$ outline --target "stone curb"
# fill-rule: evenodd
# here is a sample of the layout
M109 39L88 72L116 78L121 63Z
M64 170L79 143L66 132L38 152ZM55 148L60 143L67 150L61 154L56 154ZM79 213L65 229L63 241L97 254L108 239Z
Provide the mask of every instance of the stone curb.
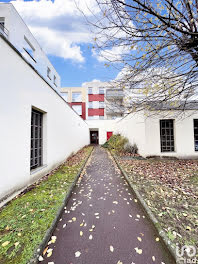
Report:
M75 178L75 179L70 188L66 196L63 201L62 205L59 209L50 227L46 232L44 237L42 241L38 247L34 252L33 256L31 260L26 263L28 264L35 264L40 263L38 259L39 257L42 253L47 243L51 237L56 227L60 217L64 210L64 208L67 204L72 194L73 189L74 189L79 178L89 159L90 158L94 148L93 147L90 153L83 164Z
M124 176L127 182L131 188L136 197L146 213L148 217L153 224L155 228L158 233L159 237L160 237L174 259L176 263L180 263L178 262L177 261L177 256L175 251L175 247L171 241L169 240L164 231L164 230L159 227L159 223L158 221L146 203L135 186L131 183L128 176L124 170L119 163L117 159L114 154L110 151L109 151L111 155L116 163L121 172Z

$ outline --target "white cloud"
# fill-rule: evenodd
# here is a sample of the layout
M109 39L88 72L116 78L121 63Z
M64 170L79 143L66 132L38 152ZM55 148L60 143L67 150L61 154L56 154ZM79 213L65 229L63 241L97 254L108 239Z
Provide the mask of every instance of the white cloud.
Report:
M80 45L81 44L91 43L93 39L88 27L85 23L84 18L81 12L77 9L76 4L74 0L56 0L53 2L49 0L32 1L17 0L11 2L15 7L26 23L40 44L47 54L53 55L67 59L71 59L78 62L83 62L85 59L82 52ZM77 0L79 1L78 5L79 9L83 11L87 16L91 15L89 8L95 12L97 12L97 8L95 6L95 0Z
M105 49L97 53L98 52L93 52L94 56L99 60L97 61L103 62L107 61L114 62L121 62L122 58L123 55L129 53L130 51L130 49L126 46L127 47L121 46L116 46L109 49Z
M97 79L94 79L91 81L90 82L96 82L96 83L101 82L101 81ZM83 84L82 82L82 87L85 86L87 86L87 83L89 83L89 82L85 82Z
M48 28L41 27L43 28L30 27L30 29L34 36L38 39L40 44L45 52L45 53L64 58L65 59L71 59L76 61L83 62L84 60L80 47L72 43L72 41L63 34L60 32L55 31Z

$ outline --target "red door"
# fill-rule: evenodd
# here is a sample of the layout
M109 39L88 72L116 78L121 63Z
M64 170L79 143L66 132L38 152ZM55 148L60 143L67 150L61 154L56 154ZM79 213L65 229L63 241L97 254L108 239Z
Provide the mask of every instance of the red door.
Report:
M113 132L107 132L107 140L111 139L110 138L113 134Z

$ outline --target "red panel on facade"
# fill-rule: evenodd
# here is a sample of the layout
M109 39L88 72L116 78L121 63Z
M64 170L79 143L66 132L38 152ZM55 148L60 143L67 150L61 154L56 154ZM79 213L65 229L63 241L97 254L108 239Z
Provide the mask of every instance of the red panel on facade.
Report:
M88 111L88 116L104 116L104 109L95 109L89 108Z
M88 97L89 102L96 101L104 102L104 94L89 94Z
M72 103L67 103L72 107L74 105L82 105L82 114L81 116L85 121L86 117L86 103L84 102L70 102Z
M107 140L111 139L110 138L113 134L113 132L107 132Z

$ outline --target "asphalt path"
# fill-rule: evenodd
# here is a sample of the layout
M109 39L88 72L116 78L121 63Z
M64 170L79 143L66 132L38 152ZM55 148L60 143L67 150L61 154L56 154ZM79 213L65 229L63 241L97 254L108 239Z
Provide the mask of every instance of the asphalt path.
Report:
M156 232L150 221L146 216L141 206L132 194L128 185L115 163L107 151L100 147L95 147L94 151L89 162L76 187L59 221L56 229L49 243L46 247L44 259L41 263L56 264L154 264L171 264L175 263L168 251L158 237Z

